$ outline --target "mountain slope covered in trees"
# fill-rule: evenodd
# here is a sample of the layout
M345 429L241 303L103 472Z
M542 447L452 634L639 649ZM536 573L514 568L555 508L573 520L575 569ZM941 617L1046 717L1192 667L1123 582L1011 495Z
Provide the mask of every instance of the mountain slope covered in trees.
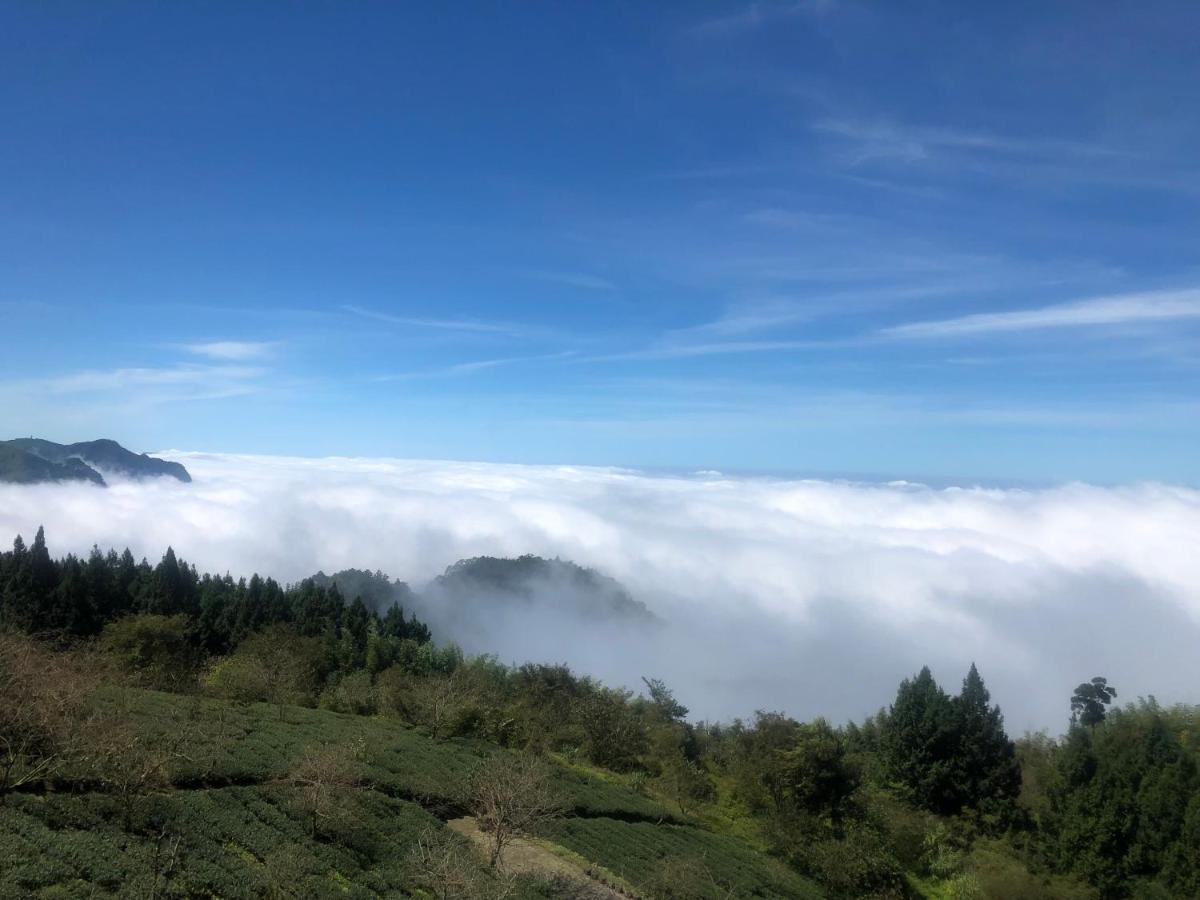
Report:
M526 555L516 558L477 557L460 561L449 567L422 592L438 603L447 604L485 614L487 605L494 603L523 604L530 607L547 598L557 608L577 613L584 618L652 622L657 619L644 604L634 599L624 587L614 579L569 561Z

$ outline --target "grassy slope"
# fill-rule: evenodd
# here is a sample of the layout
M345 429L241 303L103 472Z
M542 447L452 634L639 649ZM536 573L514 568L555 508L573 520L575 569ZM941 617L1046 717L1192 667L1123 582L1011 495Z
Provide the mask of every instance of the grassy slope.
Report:
M181 757L171 764L172 788L139 802L129 830L114 796L75 792L69 783L46 795L18 795L0 810L0 898L150 896L156 873L167 869L173 895L228 897L263 896L346 897L406 896L404 857L422 829L461 811L455 788L494 746L471 741L436 741L394 721L288 707L282 721L276 708L264 705L236 706L219 701L140 691L110 693L104 702L125 708L145 732L184 737ZM666 860L701 860L716 882L739 886L736 896L774 898L820 896L818 889L742 842L681 821L653 801L605 779L563 768L560 775L575 815L546 836L640 885L651 879ZM358 737L365 743L364 773L368 786L354 797L354 819L312 839L294 803L292 789L277 782L308 745L326 743L349 746Z

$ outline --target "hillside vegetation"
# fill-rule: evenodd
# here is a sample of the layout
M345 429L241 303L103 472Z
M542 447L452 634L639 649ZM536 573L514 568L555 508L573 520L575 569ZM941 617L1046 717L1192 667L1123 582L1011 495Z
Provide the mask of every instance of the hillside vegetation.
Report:
M0 557L0 801L0 897L318 897L322 896L747 898L862 897L894 898L1187 897L1200 895L1200 715L1195 707L1161 708L1151 699L1118 708L1115 689L1097 676L1062 700L1072 713L1067 734L1010 740L979 672L972 665L956 693L945 692L927 668L901 682L891 705L864 722L838 726L762 710L749 721L695 723L669 686L648 677L642 694L608 687L559 665L508 666L433 641L430 628L397 605L346 598L332 579L282 586L269 578L201 575L169 549L157 566L112 552L54 561L41 534Z
M106 760L103 773L84 758L68 764L38 789L11 793L0 813L0 896L246 896L345 897L397 896L439 887L414 855L420 841L432 834L456 847L481 896L557 896L560 890L584 890L586 883L569 887L528 877L513 886L497 875L442 823L472 810L467 784L486 759L510 752L484 742L458 739L436 740L394 720L294 707L247 704L109 686L90 698L93 714L116 713L133 728L119 737L125 760ZM639 856L657 861L707 859L719 879L730 878L738 896L820 896L803 880L742 845L679 821L650 799L604 781L550 765L550 782L564 799L564 822L589 822L593 850L580 855L607 867L633 890L654 873L619 863L629 829L638 828ZM325 775L332 790L324 802L305 796L305 778L320 779L322 767L309 765L314 754L336 760ZM120 780L162 766L124 795ZM103 744L116 720L108 718L92 740Z

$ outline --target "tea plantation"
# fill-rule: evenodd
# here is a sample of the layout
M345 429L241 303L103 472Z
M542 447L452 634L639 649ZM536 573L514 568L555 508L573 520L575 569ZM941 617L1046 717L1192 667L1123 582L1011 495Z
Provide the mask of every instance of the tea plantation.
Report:
M484 758L505 751L480 741L434 739L393 720L294 707L246 704L132 689L104 689L95 702L132 722L149 745L173 745L162 782L134 794L94 784L65 770L52 784L10 794L0 809L0 898L211 897L381 897L428 896L413 879L409 856L419 837L432 828L458 841L441 823L463 812L461 787ZM671 814L651 800L614 783L556 766L555 777L569 812L541 835L618 874L642 896L750 897L777 898L821 896L809 883L732 837L710 833ZM348 814L314 828L288 775L302 755L317 746L361 758L359 785L345 792ZM695 889L663 894L655 881L673 865L704 874ZM557 897L552 887L529 876L509 888L511 897ZM484 859L467 854L486 895L492 877Z

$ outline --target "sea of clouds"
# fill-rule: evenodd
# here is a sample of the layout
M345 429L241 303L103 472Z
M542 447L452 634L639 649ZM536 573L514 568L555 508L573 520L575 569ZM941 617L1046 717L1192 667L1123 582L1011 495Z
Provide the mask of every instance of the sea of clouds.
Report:
M642 675L665 679L697 717L726 719L775 708L799 717L860 718L889 702L900 679L927 663L942 684L955 690L971 661L977 662L1012 731L1065 728L1072 687L1093 675L1106 675L1126 700L1153 693L1162 702L1200 700L1200 490L1155 484L1108 487L1072 484L1042 489L933 488L914 484L656 475L620 469L377 459L311 459L167 452L189 468L195 482L111 480L108 490L85 485L0 486L0 540L44 526L53 555L123 546L156 562L168 544L202 571L269 574L284 582L349 567L380 569L419 588L460 557L532 554L573 560L616 578L669 624L666 628L591 623L547 611L551 598L534 614L500 613L455 637L470 650L496 652L504 661L563 661L609 682L638 687Z

